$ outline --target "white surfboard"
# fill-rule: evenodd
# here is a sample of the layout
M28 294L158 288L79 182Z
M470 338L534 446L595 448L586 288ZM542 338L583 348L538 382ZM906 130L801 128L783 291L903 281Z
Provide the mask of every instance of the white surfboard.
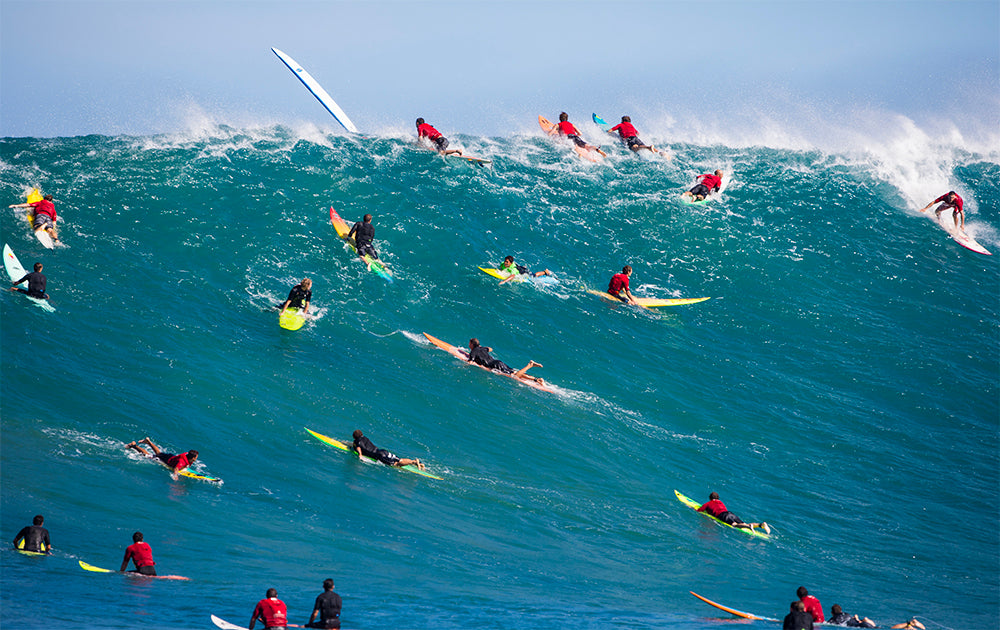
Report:
M336 120L347 130L353 133L358 133L358 129L345 113L326 91L306 70L287 54L275 48L270 48L276 55L299 79Z
M24 277L27 273L9 246L5 244L3 249L4 265L12 283ZM55 308L50 304L48 300L25 296L45 311L54 312ZM27 280L16 286L27 290Z
M937 217L939 225L948 232L957 243L970 250L983 255L993 255L989 251L963 230L959 230L954 224L954 219L950 216L946 216L947 213L943 213Z

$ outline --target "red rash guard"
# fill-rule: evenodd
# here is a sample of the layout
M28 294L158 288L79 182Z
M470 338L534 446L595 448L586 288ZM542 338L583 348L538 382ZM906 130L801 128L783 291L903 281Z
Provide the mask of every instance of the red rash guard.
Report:
M714 174L704 174L699 176L699 179L701 179L701 183L708 187L710 189L717 189L721 187L722 179Z
M146 566L154 566L155 564L149 544L144 542L137 542L126 548L126 564L129 560L133 560L137 569Z
M287 609L285 603L277 598L260 600L254 610L253 619L263 616L265 627L285 627L287 624Z
M815 622L822 623L824 622L824 614L819 600L815 596L807 595L801 599L801 600L805 607L806 611L810 613L813 617Z
M630 122L624 122L612 127L610 131L615 131L617 130L622 138L634 137L638 135L636 129Z
M188 459L187 453L182 453L168 459L167 464L172 470L182 470L188 467L190 463Z
M944 202L945 208L955 208L959 212L963 211L963 199L956 194L953 201L950 202L946 200L949 195L945 194L935 200L933 203Z
M557 126L561 134L566 136L573 135L579 135L575 127L571 122L567 121L561 121Z
M426 123L424 123L418 126L418 137L426 137L431 140L435 140L443 135L433 127Z
M722 500L714 499L702 505L697 511L702 512L706 512L714 517L728 511Z
M614 275L609 283L608 293L618 296L622 290L629 290L629 279L627 275L623 273L619 273Z
M29 204L33 207L36 214L43 214L49 216L54 224L57 218L57 214L53 202L44 199L43 200Z

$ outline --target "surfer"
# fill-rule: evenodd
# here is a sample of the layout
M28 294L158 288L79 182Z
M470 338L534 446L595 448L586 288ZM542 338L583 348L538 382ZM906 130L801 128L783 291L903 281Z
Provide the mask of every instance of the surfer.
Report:
M813 630L814 626L812 615L805 610L805 607L801 601L795 601L790 603L790 612L785 617L783 621L783 630Z
M36 515L33 519L33 524L22 528L13 540L14 547L22 551L51 554L51 544L48 530L43 527L44 519L42 515ZM19 546L23 542L23 546Z
M877 624L867 617L860 619L856 614L851 616L843 612L842 607L838 604L831 606L831 617L826 623L833 625L861 628L876 628Z
M701 181L682 196L690 196L696 201L700 201L705 199L712 193L720 190L722 182L722 178L724 174L722 170L717 170L712 174L702 174L695 178Z
M766 522L756 523L746 523L726 508L725 504L721 501L717 492L711 492L709 498L710 500L698 508L698 512L705 512L717 519L732 526L754 531L756 527L760 527L768 534L770 534L770 528ZM822 611L820 611L820 621L822 621ZM818 599L816 603L818 606Z
M352 447L353 450L367 457L381 462L386 465L396 467L401 467L409 465L413 465L421 470L425 470L425 466L418 459L400 458L387 450L378 448L365 436L361 430L355 430L352 435L354 440Z
M824 622L824 615L820 601L814 596L809 595L808 590L803 586L799 586L795 594L803 604L805 608L812 616L815 622L820 623Z
M611 128L608 132L610 134L618 131L620 142L636 154L639 150L646 149L655 154L661 152L651 145L647 145L637 137L637 131L631 123L630 116L622 116L621 123Z
M639 304L629 290L629 277L632 272L631 266L625 265L620 273L614 275L610 280L607 292L617 299L629 304ZM624 291L625 297L620 294Z
M281 314L284 314L287 308L300 308L303 315L307 313L311 299L311 291L312 281L308 278L304 278L301 282L293 287L290 291L287 299L281 306Z
M10 205L9 208L33 208L33 228L36 232L43 229L49 234L54 242L58 242L58 238L56 230L57 215L51 194L46 194L42 199L36 202L32 202Z
M342 599L334 590L334 580L329 578L323 581L324 592L317 596L312 613L306 626L310 628L339 629L341 626L340 621L340 617L342 606ZM320 617L320 622L314 622L318 613Z
M45 292L47 283L47 279L45 275L41 273L43 266L39 261L34 264L34 271L27 274L13 284L9 290L24 293L30 297L38 299L49 299L49 297ZM29 289L25 290L17 286L27 279Z
M186 468L197 460L199 453L197 450L191 450L185 453L178 454L166 453L163 452L147 437L137 442L134 441L126 445L126 448L135 450L145 456L158 459L170 468L172 477L176 480L178 471L182 470ZM152 449L153 453L148 452L140 446L140 444L146 444Z
M136 568L130 573L136 573L149 576L156 576L155 566L150 545L144 542L142 532L136 531L132 536L133 544L126 548L124 557L119 571L124 572L128 566L128 562L132 560Z
M282 629L287 627L287 608L284 602L277 598L277 592L275 588L269 588L266 592L265 599L260 600L255 607L247 630L253 630L258 618L262 619L266 630L271 628Z
M437 151L443 155L457 154L462 155L461 149L448 149L449 142L441 133L432 126L426 123L422 117L416 119L416 124L418 135L418 143L425 137L434 144Z
M602 151L600 147L587 144L582 138L578 129L572 123L568 121L568 115L565 111L559 114L559 123L550 130L550 135L557 133L572 141L579 147L586 150L594 150L604 157L608 157L606 153Z
M531 367L544 367L532 359L524 368L516 371L506 364L490 355L493 349L489 347L482 346L477 338L471 338L469 344L470 351L468 355L468 362L472 362L492 370L520 379L530 379L540 384L544 384L544 380L537 377L528 376L526 373Z
M552 275L551 271L547 269L537 272L530 272L527 267L515 264L513 256L506 256L504 260L498 268L499 271L508 275L500 284L510 281L522 275L529 275L533 277L548 276Z
M354 238L355 246L358 256L362 258L366 255L370 256L373 260L378 260L378 255L373 246L374 232L374 228L371 222L372 218L372 214L365 214L362 221L354 224L348 233L347 238ZM370 270L371 265L366 261Z
M935 209L935 214L940 222L940 214L945 210L952 209L953 213L953 218L956 229L964 233L964 222L963 199L954 191L951 191L939 197L920 210L920 212L926 212L933 204L941 202L939 206ZM958 220L961 216L961 222Z

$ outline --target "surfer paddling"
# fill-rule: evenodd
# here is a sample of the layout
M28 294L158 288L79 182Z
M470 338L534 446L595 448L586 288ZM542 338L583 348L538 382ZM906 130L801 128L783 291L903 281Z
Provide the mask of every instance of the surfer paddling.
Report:
M482 346L477 338L471 338L469 344L470 350L467 361L510 376L515 378L532 380L539 384L545 384L543 379L537 377L529 376L525 373L532 367L543 367L542 365L532 360L524 367L519 370L515 370L506 364L490 355L493 349L489 347Z
M422 117L416 119L416 124L418 136L418 142L421 142L424 138L433 143L436 150L443 155L457 154L462 155L461 149L448 149L449 142L441 133L432 126L426 123Z
M159 459L162 462L171 470L171 475L175 481L178 477L178 472L185 469L197 460L199 453L197 450L191 450L185 453L178 454L166 453L163 452L147 437L137 442L134 441L126 445L126 448L134 450L142 454L147 457ZM139 444L144 444L149 446L153 452L151 453L142 448Z
M281 306L281 314L285 313L286 309L291 308L295 308L300 309L303 316L307 313L311 299L311 291L312 281L308 278L304 278L301 282L293 287L290 291L287 299Z
M559 116L559 123L549 131L549 135L553 135L558 134L572 141L580 148L590 151L595 151L605 158L608 155L598 146L590 145L583 140L579 131L568 119L568 114L562 111Z
M690 197L697 202L705 199L713 192L718 192L721 188L724 172L718 169L712 174L701 174L695 179L700 180L692 189L682 194L686 197Z
M34 231L45 230L51 237L54 243L59 241L56 229L57 215L51 194L46 194L42 199L36 202L32 202L10 205L9 208L33 208L33 219L32 226Z
M401 458L386 450L378 448L365 436L361 430L355 430L352 435L353 441L352 450L364 456L381 462L386 465L396 467L401 467L409 465L413 465L421 470L425 470L425 466L421 463L419 459Z
M362 221L355 223L348 233L346 238L353 238L355 243L355 248L358 256L363 259L367 255L373 260L379 260L377 252L373 247L374 231L371 214L365 214ZM371 261L365 261L369 269L371 269Z
M536 272L530 272L526 266L515 264L513 256L506 256L504 260L501 264L498 269L502 273L506 273L507 277L499 283L503 284L522 276L529 276L533 277L550 276L552 275L551 271L547 269Z
M641 150L645 149L655 154L662 153L653 146L646 144L638 138L637 130L631 123L630 117L626 115L621 117L621 123L611 128L607 133L612 134L618 132L620 142L636 154Z
M941 203L935 210L935 214L939 222L941 213L946 210L951 209L953 213L953 218L955 227L959 232L964 233L964 220L963 199L954 191L951 191L939 197L920 210L920 212L925 212L936 203Z
M734 527L745 529L749 529L753 531L759 526L765 533L770 534L771 532L770 528L766 522L756 523L746 523L737 516L728 510L725 505L720 499L718 493L711 492L709 498L710 500L698 508L698 512L704 512L717 519ZM822 621L822 610L820 609L819 613L820 617L819 621Z

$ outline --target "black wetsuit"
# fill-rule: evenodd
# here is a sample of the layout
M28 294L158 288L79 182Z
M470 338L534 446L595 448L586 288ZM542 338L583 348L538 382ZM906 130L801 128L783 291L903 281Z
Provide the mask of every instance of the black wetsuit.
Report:
M43 553L49 553L51 546L48 530L41 526L32 525L24 527L13 540L15 548L23 538L23 551L27 551Z
M315 598L314 610L319 610L320 616L320 620L306 625L306 627L314 628L337 629L341 628L340 621L340 615L342 607L342 599L336 592L330 591L325 591Z
M785 616L783 623L783 630L813 630L814 628L812 615L808 612L804 611L794 611Z
M30 272L13 284L20 284L27 279L29 288L26 290L16 287L18 291L25 293L31 297L42 299L47 299L48 297L45 292L47 281L46 276L40 272Z
M506 374L512 374L516 371L501 361L492 357L486 347L479 345L469 353L469 361L488 368L492 370L496 370Z
M374 259L378 259L378 255L373 246L374 232L374 228L371 223L361 222L356 222L348 234L348 238L353 236L358 255L362 257L366 254L370 256Z
M367 437L363 436L354 440L354 448L359 451L363 455L370 458L375 459L389 466L394 466L399 462L399 458L392 453L386 450L377 448Z
M288 296L289 308L303 308L304 304L311 301L311 290L304 289L300 284L292 288Z

